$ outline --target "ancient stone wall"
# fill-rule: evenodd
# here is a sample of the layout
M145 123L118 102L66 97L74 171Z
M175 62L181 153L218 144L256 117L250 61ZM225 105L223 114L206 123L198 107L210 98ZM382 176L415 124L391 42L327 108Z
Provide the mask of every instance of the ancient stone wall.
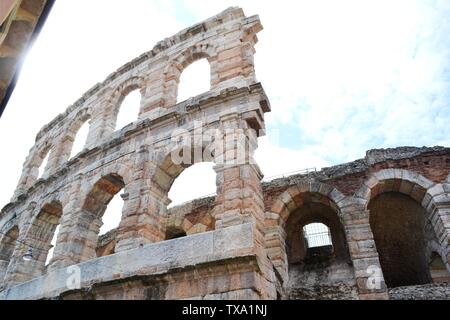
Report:
M23 172L11 202L2 209L0 216L0 299L41 299L50 298L73 299L227 299L330 298L387 299L390 295L383 276L395 277L402 267L398 261L392 269L383 264L390 255L391 247L378 240L376 231L384 224L388 231L401 217L392 220L385 213L385 207L373 204L386 194L395 194L391 208L401 207L404 197L416 204L413 221L419 221L414 229L406 224L398 230L424 246L420 260L428 281L445 280L450 269L450 148L404 148L369 151L364 159L302 175L296 175L261 183L262 175L253 157L258 137L264 134L264 113L270 111L270 105L262 87L256 80L253 59L256 35L262 28L258 16L246 17L240 8L230 8L221 13L158 43L153 49L120 68L90 90L40 131L23 167ZM197 200L168 210L168 191L179 174L192 164L201 161L215 162L217 196ZM177 89L181 73L190 63L206 58L210 65L211 89L205 93L181 102L177 101ZM313 222L325 223L330 229L332 237L331 255L319 263L309 263L311 251L300 247L303 239L299 228ZM121 102L133 89L141 92L140 111L136 121L119 130L114 129ZM99 238L102 217L113 196L120 193L124 201L121 221L118 228ZM87 142L83 151L69 159L76 132L87 120L90 124ZM52 259L46 264L51 239L59 224L59 231ZM38 178L39 167L48 153L49 159L42 178Z

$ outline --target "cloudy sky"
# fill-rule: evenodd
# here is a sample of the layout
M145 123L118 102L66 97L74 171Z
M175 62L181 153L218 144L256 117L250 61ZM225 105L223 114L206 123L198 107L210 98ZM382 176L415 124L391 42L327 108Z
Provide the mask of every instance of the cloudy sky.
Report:
M265 29L258 34L255 60L257 77L264 87L272 105L272 112L266 115L268 136L261 139L257 159L266 177L312 167L319 168L361 158L367 149L401 146L450 146L450 18L450 0L342 1L250 1L131 0L126 2L115 0L80 1L57 1L40 35L28 55L15 91L0 121L0 146L2 153L0 204L6 204L12 195L20 175L22 166L38 130L77 99L86 90L123 64L151 48L160 40L220 12L230 6L241 6L247 16L258 14ZM176 182L170 194L175 204L214 191L214 174L209 164L199 164L185 171ZM196 94L193 84L208 83L208 72L190 72L191 81L187 79L182 90ZM132 111L139 97L130 98L126 110L132 121L136 111ZM117 216L104 222L109 226L117 222ZM186 70L194 70L199 62Z

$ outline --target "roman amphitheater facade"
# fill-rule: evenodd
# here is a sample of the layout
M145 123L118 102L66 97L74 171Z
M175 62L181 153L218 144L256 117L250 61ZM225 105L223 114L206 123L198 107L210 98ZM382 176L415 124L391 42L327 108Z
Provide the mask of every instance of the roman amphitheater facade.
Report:
M253 59L258 32L263 29L258 16L246 17L241 8L229 8L221 13L158 43L152 50L127 63L91 89L65 111L40 130L23 166L23 172L10 203L3 208L0 215L0 299L369 299L449 297L450 263L450 148L403 148L368 151L365 158L349 163L263 182L263 176L253 157L258 137L265 134L264 114L272 109L261 84L256 80ZM215 196L199 199L168 209L170 186L183 170L200 161L215 162L217 192ZM177 89L181 73L189 64L205 58L210 64L211 90L182 102L177 101ZM123 98L136 89L141 93L140 111L136 121L115 132L115 123ZM117 229L99 237L103 214L113 196L119 192L124 201L121 221ZM329 228L332 244L324 247L308 248L302 228L309 223L322 223ZM68 159L77 131L87 120L89 124L88 140L83 151ZM46 264L52 238L59 224L59 231L51 261ZM39 169L47 153L49 157L43 176L38 178ZM23 259L32 249L31 259Z

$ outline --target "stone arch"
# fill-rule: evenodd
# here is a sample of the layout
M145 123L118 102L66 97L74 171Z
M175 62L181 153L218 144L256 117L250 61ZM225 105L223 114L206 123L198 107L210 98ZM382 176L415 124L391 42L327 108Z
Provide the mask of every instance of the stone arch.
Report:
M70 198L65 198L63 194L61 198L66 200L64 209L67 213L63 217L59 234L56 243L53 259L49 266L50 270L92 259L97 257L97 248L100 228L103 224L102 217L109 203L116 194L130 184L133 172L129 168L129 164L124 162L120 163L117 162L104 167L90 176L87 174L79 174L76 181L73 183L72 188L69 192L77 194L76 201ZM123 218L123 208L121 213ZM124 199L126 204L126 199L121 195Z
M19 237L19 241L23 244L14 256L14 262L10 263L5 280L9 283L23 282L41 276L47 272L46 261L49 251L52 247L51 242L57 227L63 214L63 208L60 200L50 200L45 202L43 200L41 206L36 206L30 223L23 227L25 231ZM32 251L32 256L30 261L24 261L22 258L30 247Z
M290 214L298 205L303 203L297 198L306 193L313 195L319 195L312 200L322 202L336 210L338 212L340 211L339 204L345 197L339 190L327 184L321 182L311 181L290 187L280 195L277 198L271 206L271 212L279 215L280 218L279 223L281 224L286 222Z
M54 166L55 151L55 147L52 142L52 139L45 139L43 143L35 145L31 150L29 155L23 167L22 174L15 192L15 197L22 193L26 192L39 178L45 178L51 173L50 171ZM48 161L44 168L42 168L43 171L41 177L39 177L39 171L44 161L48 155Z
M204 162L215 162L215 150L211 150L211 146L208 141L202 139L202 141L198 143L194 139L196 138L192 132L182 130L182 141L174 141L167 147L162 149L156 157L156 164L150 176L152 186L161 193L161 198L170 203L167 195L175 179L187 168L197 163Z
M109 203L116 194L125 187L126 183L121 175L114 173L108 173L96 179L91 179L95 182L84 196L80 213L84 216L79 218L85 223L80 225L77 231L79 234L78 241L82 243L81 260L87 260L96 257L98 238L101 225L103 224L102 219L104 213Z
M67 125L66 129L59 142L59 146L58 159L59 164L62 164L68 160L72 151L73 145L77 135L80 129L86 122L91 120L91 113L88 108L83 108L85 109L80 110L68 125Z
M430 252L428 259L428 263L430 270L431 279L433 283L439 283L443 282L446 283L450 282L450 274L446 267L445 263L446 261L446 257L443 257L439 252L439 250L435 250Z
M399 192L409 196L421 204L424 200L428 190L429 189L434 186L434 183L421 175L414 172L402 169L384 169L374 173L365 180L362 185L355 194L355 197L364 199L367 207L369 201L381 193L394 191L395 192Z
M176 235L182 234L187 235L214 230L215 224L215 220L212 214L213 211L208 205L204 206L198 206L194 204L197 201L203 201L201 200L194 200L194 201L186 204L181 207L175 207L170 209L166 224L166 239L171 239Z
M349 298L357 295L357 286L355 272L351 260L345 225L342 213L342 206L346 205L346 197L338 190L332 186L318 181L307 181L290 187L278 196L271 205L270 212L266 212L266 222L265 242L269 257L283 280L282 284L286 297L290 298L301 292L314 299L318 297L309 286L316 288L328 288L334 286L345 288ZM310 223L322 223L329 229L332 242L332 246L327 246L315 248L307 248L303 228ZM312 284L310 279L314 279Z
M362 185L355 194L355 197L362 200L366 210L371 199L384 192L397 192L408 196L416 201L426 212L427 218L431 223L435 231L440 243L444 244L447 252L448 251L449 235L444 222L439 214L440 204L450 203L450 197L445 190L446 188L445 184L437 184L417 173L402 169L385 169L374 173L366 179Z
M178 86L181 74L185 68L194 62L204 58L207 60L210 65L210 83L212 84L217 77L215 64L216 56L214 45L202 43L204 44L197 44L187 48L185 50L169 61L163 73L164 77L164 106L167 108L176 104L177 100Z
M34 259L40 263L45 264L48 252L51 247L51 241L57 226L63 213L63 207L60 201L55 200L47 202L43 205L37 215L33 220L26 237L30 245L35 249L36 254L33 253Z
M388 285L400 285L409 281L424 283L430 281L429 270L426 266L426 246L425 229L428 221L431 225L434 232L435 239L440 243L441 249L445 257L448 250L448 233L442 220L439 215L439 202L448 201L448 197L442 185L433 182L417 173L402 169L385 169L374 173L365 180L363 184L355 194L357 198L361 199L369 215L370 228L374 231L374 239L378 243L377 248L380 255L381 266L385 268L385 277ZM389 255L397 256L381 239L388 239L380 234L387 231L391 236L400 236L401 232L389 231L385 224L382 232L373 224L393 210L399 213L398 217L389 218L393 221L398 218L406 219L403 224L392 222L400 229L404 223L408 223L408 227L413 228L407 234L411 237L411 241L398 242L396 248L403 251L407 250L406 245L412 241L423 243L423 250L418 249L414 251L417 255L417 259L407 264L420 266L421 272L412 270L410 274L418 276L416 280L413 276L408 279L406 271L400 272L405 277L398 277L390 271L400 269L391 266L389 262L391 259ZM400 206L397 210L394 206Z
M9 263L11 260L14 252L17 245L17 241L19 236L19 228L16 224L3 233L3 230L0 234L0 282L2 281L6 273Z
M292 213L308 202L316 203L333 210L339 223L342 223L340 216L341 216L339 203L346 198L342 193L335 188L325 183L314 181L311 181L290 187L276 198L271 207L270 212L266 212L266 217L265 221L266 227L266 233L265 237L269 256L277 269L286 281L287 278L288 259L286 249L286 242L288 235L286 232L286 225ZM308 221L315 221L315 217L310 217Z
M203 156L198 159L195 155L198 151L201 155L207 148L206 141L199 145L195 145L190 135L189 143L185 144L172 143L158 151L154 158L154 164L148 174L147 182L148 194L147 198L148 204L148 214L159 218L152 218L152 222L157 231L160 236L159 241L167 238L167 233L171 234L171 230L165 230L172 228L187 234L191 234L205 231L213 229L214 219L206 218L200 221L195 221L192 223L186 219L183 220L177 219L176 224L168 225L167 221L168 217L168 206L171 201L168 196L170 190L172 185L178 176L187 168L196 163L203 162L208 162L209 159L204 161ZM182 154L188 151L192 161L187 163L175 159L174 154ZM153 221L160 218L159 222ZM210 160L214 163L214 158Z
M110 118L108 125L110 127L110 131L113 132L116 125L117 118L122 103L126 96L131 92L135 90L139 90L141 94L141 106L142 104L142 96L144 95L145 87L145 78L141 76L133 76L118 84L112 91L112 96L108 99L107 108L104 113ZM138 118L138 113L136 116L136 121Z

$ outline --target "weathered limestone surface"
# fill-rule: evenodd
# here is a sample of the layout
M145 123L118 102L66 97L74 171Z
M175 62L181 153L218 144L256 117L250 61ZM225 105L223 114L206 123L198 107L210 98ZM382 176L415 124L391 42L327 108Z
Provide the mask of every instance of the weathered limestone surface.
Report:
M142 276L154 276L164 274L170 271L190 267L201 268L202 264L207 264L213 262L218 264L226 264L229 259L237 260L242 257L246 258L253 248L253 236L251 224L243 224L214 231L201 233L190 236L142 246L142 247L109 255L75 265L71 268L64 268L51 271L45 275L11 288L2 293L4 299L37 299L58 297L62 294L69 291L73 294L76 289L68 290L67 285L75 268L79 268L82 288L88 288L99 285L104 285L118 279L124 279ZM244 288L239 289L249 289L256 290L256 288ZM249 264L244 259L242 264Z
M41 129L23 167L23 172L11 201L0 212L0 299L340 299L389 299L390 278L410 286L419 284L414 277L404 277L401 272L401 258L394 264L385 262L397 254L397 247L413 253L413 243L425 243L417 255L409 260L412 267L410 274L420 273L420 282L439 282L450 278L450 149L441 147L370 150L363 159L305 174L294 175L261 183L262 173L253 158L259 136L264 135L264 114L272 109L262 86L256 79L253 61L257 33L263 29L258 16L246 17L241 8L229 8L221 13L158 43L153 49L123 66L88 91L62 114ZM169 189L179 174L192 164L201 161L215 162L217 196L197 200L169 209ZM205 58L211 66L211 87L209 91L181 102L177 101L178 83L182 72L191 62ZM303 227L311 223L323 223L329 228L332 244L320 261L311 263L311 248L306 248ZM140 111L136 121L115 131L116 118L122 101L133 89L141 92ZM121 221L117 229L99 238L103 214L112 198L119 192L124 201ZM69 160L69 156L77 131L87 120L90 125L85 149ZM395 248L379 240L388 235L379 230L393 230L390 235L399 243ZM58 224L59 230L52 259L46 264L52 238ZM47 153L49 157L43 176L38 178L39 169ZM30 246L32 250L31 261L22 259ZM379 199L390 199L390 205L380 203Z

